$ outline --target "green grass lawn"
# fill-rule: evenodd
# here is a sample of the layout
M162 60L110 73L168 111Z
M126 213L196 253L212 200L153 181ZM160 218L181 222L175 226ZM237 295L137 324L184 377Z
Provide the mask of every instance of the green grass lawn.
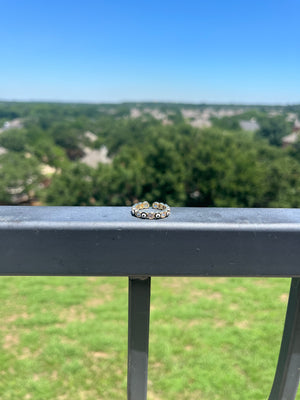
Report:
M192 278L152 278L152 287L148 394L150 400L218 400L266 400L270 392L278 356L290 283L290 279ZM127 278L15 277L0 277L0 400L104 400L126 399L127 339Z

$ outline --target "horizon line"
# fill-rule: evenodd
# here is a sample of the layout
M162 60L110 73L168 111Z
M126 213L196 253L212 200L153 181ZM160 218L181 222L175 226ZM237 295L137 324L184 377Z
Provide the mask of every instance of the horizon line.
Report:
M282 103L274 103L268 102L264 103L254 102L208 102L204 101L198 102L163 100L128 100L108 101L97 101L75 100L41 99L10 99L0 98L0 102L15 103L41 103L64 104L88 104L95 105L99 104L110 105L133 104L142 104L146 103L157 104L192 105L194 106L201 105L205 105L209 106L212 105L219 106L217 105L236 106L256 106L281 107L296 106L300 106L300 101L297 103L290 103L286 102Z

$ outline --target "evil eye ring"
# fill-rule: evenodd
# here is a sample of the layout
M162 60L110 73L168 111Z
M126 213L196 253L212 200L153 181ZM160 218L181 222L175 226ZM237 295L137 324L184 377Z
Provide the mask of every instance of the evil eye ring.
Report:
M151 208L152 206L153 211L149 211L150 206L148 202L144 201L145 202L141 202L134 204L131 208L131 212L132 216L134 216L138 218L147 219L162 219L168 217L170 214L170 207L166 204L165 203L153 202Z

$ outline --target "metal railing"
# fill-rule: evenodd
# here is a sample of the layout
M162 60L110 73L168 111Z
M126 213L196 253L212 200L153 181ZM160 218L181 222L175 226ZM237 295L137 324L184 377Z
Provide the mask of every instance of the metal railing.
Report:
M0 275L89 276L129 276L128 351L128 400L145 400L147 396L147 380L151 276L191 276L291 277L292 281L284 330L276 373L269 400L295 400L300 374L300 209L267 209L173 208L171 216L163 220L142 220L130 216L130 207L0 207Z

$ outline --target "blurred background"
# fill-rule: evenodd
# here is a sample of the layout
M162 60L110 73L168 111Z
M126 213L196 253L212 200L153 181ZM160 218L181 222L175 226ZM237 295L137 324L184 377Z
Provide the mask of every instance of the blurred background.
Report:
M128 206L137 201L161 201L173 206L204 207L300 207L300 4L298 0L204 1L140 1L0 0L0 205ZM153 278L152 284L148 400L262 400L268 397L276 367L290 283L289 279L193 278ZM127 278L33 277L0 277L0 400L118 400L126 398L127 303Z
M300 7L297 1L255 1L248 3L233 0L207 3L195 1L138 2L68 1L39 2L31 0L24 1L1 2L0 47L0 204L57 205L130 205L137 200L164 201L173 206L278 207L298 207L300 203L300 96L300 35L298 24Z

